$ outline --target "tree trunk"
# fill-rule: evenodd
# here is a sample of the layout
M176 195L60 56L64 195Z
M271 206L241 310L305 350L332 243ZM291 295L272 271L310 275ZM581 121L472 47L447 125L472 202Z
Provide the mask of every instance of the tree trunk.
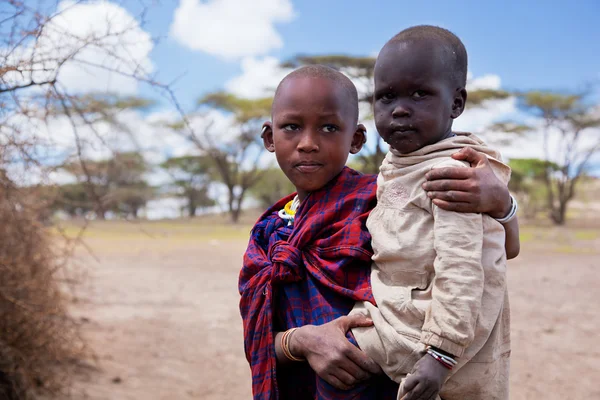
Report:
M96 217L101 220L105 220L106 218L106 211L104 208L100 207L99 207L95 210L94 210L96 214Z
M237 224L239 222L239 218L241 213L241 210L237 207L233 209L230 211L231 221L233 224Z
M553 210L553 222L557 225L564 225L566 221L567 201L566 199L559 199L559 204L557 208L558 209Z
M193 199L189 197L188 202L188 207L189 217L191 218L196 217L197 211L197 207Z
M235 224L238 222L239 218L239 209L236 209L235 204L235 196L234 189L233 187L229 187L228 206L231 222Z
M231 220L232 223L237 224L241 215L243 200L245 193L245 189L243 189L238 196L234 195L233 191L230 191L230 198L229 205Z

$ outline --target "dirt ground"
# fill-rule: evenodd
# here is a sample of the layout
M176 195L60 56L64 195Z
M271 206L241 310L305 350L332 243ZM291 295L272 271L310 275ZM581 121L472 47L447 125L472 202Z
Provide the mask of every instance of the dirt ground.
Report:
M123 234L121 227L92 228L86 240L93 254L81 249L77 259L88 275L77 290L77 300L73 305L73 314L82 321L85 337L97 357L88 375L77 378L75 399L111 400L168 399L195 399L218 400L251 398L249 369L243 353L241 321L238 310L237 279L249 227L230 230L207 226L197 229L153 225L150 232L142 228L136 235L131 228ZM510 302L512 313L512 340L511 399L600 399L600 351L597 345L600 327L600 229L587 227L580 229L531 228L522 230L522 255L509 263Z

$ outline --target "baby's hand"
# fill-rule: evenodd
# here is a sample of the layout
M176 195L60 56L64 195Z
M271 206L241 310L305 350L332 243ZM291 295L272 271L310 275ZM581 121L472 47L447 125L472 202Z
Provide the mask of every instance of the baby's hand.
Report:
M425 354L415 365L411 374L406 378L403 389L401 400L434 400L439 393L450 371L451 370L444 366L430 355Z

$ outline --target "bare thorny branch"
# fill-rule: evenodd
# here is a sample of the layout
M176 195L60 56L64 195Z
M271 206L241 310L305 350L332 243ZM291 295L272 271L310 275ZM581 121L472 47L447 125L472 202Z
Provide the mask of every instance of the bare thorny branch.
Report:
M91 133L100 144L110 148L96 126L98 121L110 119L118 123L114 115L86 108L81 96L70 92L61 82L60 73L68 63L80 68L101 69L145 83L162 91L170 90L169 86L159 84L127 50L130 42L118 40L135 28L135 24L118 29L107 20L107 29L100 34L78 37L54 22L61 14L84 3L76 0L57 12L57 2L0 0L0 217L3 227L0 254L0 300L2 312L0 342L0 397L27 396L29 390L49 394L61 394L68 388L73 360L81 356L80 342L73 324L69 321L58 285L64 261L55 257L55 241L51 247L47 229L42 223L47 217L47 200L40 195L42 185L18 183L9 176L17 164L23 168L23 176L39 170L42 176L56 169L56 163L49 163L45 152L51 142L43 139L38 129L61 117L68 122L73 134L74 155L80 162L90 192L101 208L103 200L93 187L91 173L86 162L86 134ZM74 246L85 245L81 240L85 226L73 237L68 237L58 226L56 230L65 240L62 247L68 255ZM87 50L100 52L114 62L109 66L87 60L81 55ZM143 24L146 6L142 4L142 11L137 19ZM18 393L8 393L13 387Z

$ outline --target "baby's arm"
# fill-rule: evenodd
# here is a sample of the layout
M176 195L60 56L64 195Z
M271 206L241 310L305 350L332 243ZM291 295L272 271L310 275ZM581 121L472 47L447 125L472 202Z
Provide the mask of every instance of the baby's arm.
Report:
M520 252L519 226L518 220L516 216L511 220L503 225L505 232L505 248L507 259L512 259L518 256Z
M473 339L475 327L481 306L484 284L484 273L482 263L483 229L482 215L473 213L455 213L433 206L434 230L434 247L436 254L434 265L435 274L433 281L431 305L426 315L422 331L421 341L425 344L435 347L456 357L461 357Z
M432 205L434 221L434 246L436 253L434 264L435 276L433 280L431 307L427 311L420 341L453 358L461 357L474 338L476 323L481 308L484 285L484 273L482 263L483 227L482 214L457 213L444 210ZM441 389L449 373L450 369L430 355L426 353L423 358L416 364L411 374L406 380L404 386L404 399L411 400L434 397Z

